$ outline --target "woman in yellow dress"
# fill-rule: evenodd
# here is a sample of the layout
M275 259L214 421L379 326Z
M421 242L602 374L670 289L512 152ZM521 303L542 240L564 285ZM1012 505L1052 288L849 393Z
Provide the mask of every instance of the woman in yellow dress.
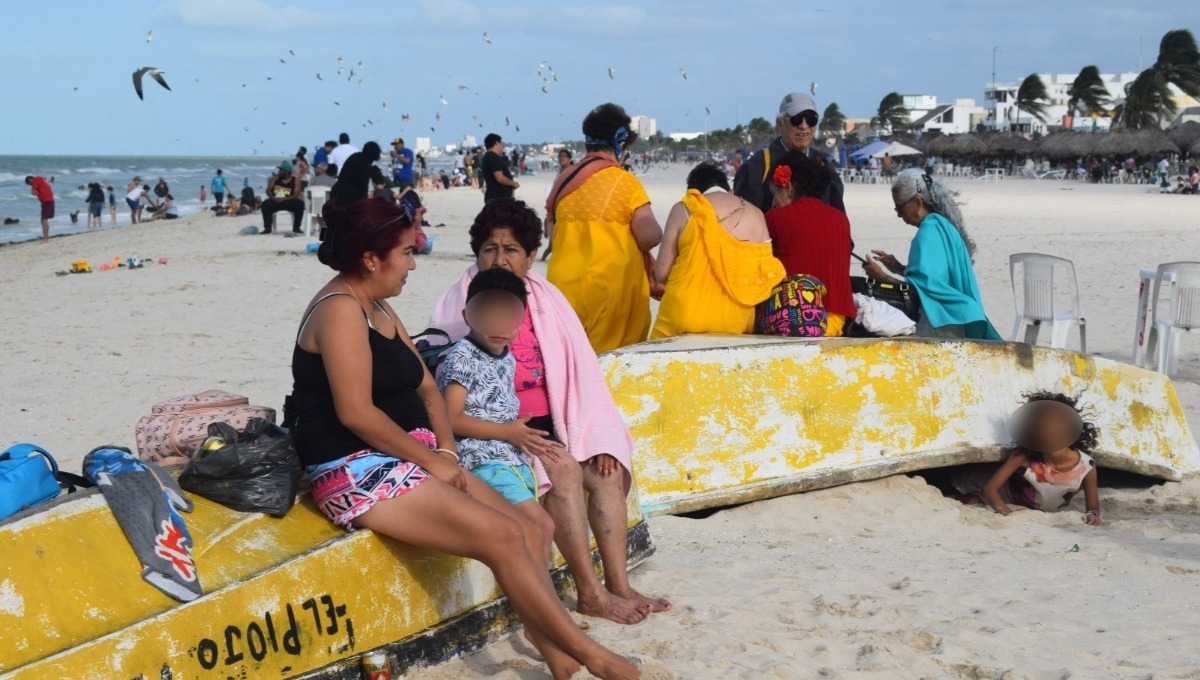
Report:
M688 333L716 333L745 334L753 331L756 305L769 297L772 288L786 277L784 266L773 254L764 215L757 207L732 194L724 171L707 162L693 169L687 179L688 193L671 210L655 267L657 279L666 285L651 340Z
M647 253L660 243L662 231L650 208L650 200L640 182L619 164L625 149L637 139L629 117L622 107L609 103L593 109L582 122L587 155L557 179L548 199L546 225L552 252L545 277L562 292L580 319L595 352L600 353L646 340L650 327L649 299L651 292L647 268Z

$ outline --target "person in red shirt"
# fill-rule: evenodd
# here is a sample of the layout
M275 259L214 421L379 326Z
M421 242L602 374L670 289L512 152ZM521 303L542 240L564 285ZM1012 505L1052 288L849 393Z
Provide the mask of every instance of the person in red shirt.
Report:
M853 321L857 313L850 282L850 262L853 245L848 217L841 211L820 201L834 178L825 159L795 151L789 151L781 156L772 170L771 181L774 207L765 214L775 256L783 263L788 276L803 274L813 276L825 284L828 293L823 299L828 319L826 337L843 336L847 317Z
M53 218L55 206L53 192L48 182L42 176L26 176L25 183L31 186L31 194L37 197L41 204L41 223L44 241L48 240L49 232L49 220Z

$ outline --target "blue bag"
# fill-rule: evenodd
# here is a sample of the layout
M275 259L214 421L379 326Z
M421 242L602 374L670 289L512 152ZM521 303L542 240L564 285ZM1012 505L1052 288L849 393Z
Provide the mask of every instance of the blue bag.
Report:
M56 461L47 451L33 444L21 443L0 452L0 521L32 506L51 500L58 496L62 489L60 482L66 483L72 492L76 486L93 486L90 482L77 475L60 472Z

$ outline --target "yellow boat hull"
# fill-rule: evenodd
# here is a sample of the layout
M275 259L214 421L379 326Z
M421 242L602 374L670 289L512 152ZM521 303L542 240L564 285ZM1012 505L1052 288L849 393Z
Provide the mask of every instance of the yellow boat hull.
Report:
M21 514L0 525L0 657L0 680L44 680L48 678L327 678L358 677L359 656L370 649L387 651L396 671L437 662L480 647L515 628L517 623L488 569L478 562L435 554L364 531L347 534L330 523L305 496L283 519L236 512L195 496L195 511L184 515L194 542L194 556L205 595L189 604L178 604L143 581L137 561L101 495L95 490L62 498L49 508ZM634 490L630 493L629 556L632 567L654 551ZM553 573L561 591L571 584L558 554Z
M1103 466L1175 481L1200 470L1200 456L1171 383L1167 376L1097 357L1015 343L920 340L787 339L746 336L686 336L632 346L601 356L602 369L636 443L634 473L646 516L687 512L933 467L998 460L1010 442L1005 424L1026 393L1040 389L1079 394L1102 433L1096 459Z

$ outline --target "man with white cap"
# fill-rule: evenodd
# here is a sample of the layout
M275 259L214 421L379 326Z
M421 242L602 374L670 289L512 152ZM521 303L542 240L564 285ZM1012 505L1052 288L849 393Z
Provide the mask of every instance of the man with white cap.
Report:
M767 212L773 205L773 195L768 185L771 166L789 150L802 152L811 157L822 156L833 167L832 157L822 153L811 146L815 136L819 119L815 102L808 93L794 92L787 95L781 102L776 120L776 126L779 136L767 146L752 155L739 169L734 178L734 194ZM839 175L834 173L829 189L822 198L823 202L845 213L843 198L844 188Z

